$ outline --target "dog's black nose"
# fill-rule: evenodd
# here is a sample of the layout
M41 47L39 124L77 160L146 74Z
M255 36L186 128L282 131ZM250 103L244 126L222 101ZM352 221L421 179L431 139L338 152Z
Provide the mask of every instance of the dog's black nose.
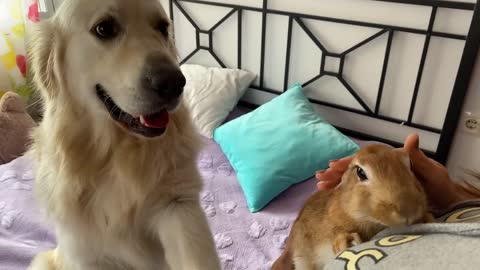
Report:
M149 88L153 91L157 93L162 97L169 99L170 98L175 98L180 96L183 92L183 88L186 84L186 80L180 70L173 69L171 70L166 69L154 74L152 74L149 79L150 83Z
M168 63L156 57L151 57L147 62L146 71L145 69L143 84L144 89L147 89L153 91L163 98L167 99L171 99L179 97L183 93L183 89L186 83L186 80L180 69L176 65Z

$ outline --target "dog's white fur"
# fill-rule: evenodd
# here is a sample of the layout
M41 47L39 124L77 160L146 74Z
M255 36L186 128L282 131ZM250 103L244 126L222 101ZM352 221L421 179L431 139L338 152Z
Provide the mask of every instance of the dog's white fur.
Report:
M133 135L114 122L95 94L95 84L100 82L123 110L133 112L148 108L148 96L139 89L138 80L146 55L154 51L163 53L166 58L176 60L173 41L158 36L151 24L157 17L168 18L157 0L66 0L53 18L40 23L32 34L29 47L30 64L34 80L40 90L45 107L44 120L34 132L34 142L30 153L36 161L36 192L48 215L54 222L58 244L55 250L37 255L29 268L33 270L92 270L129 269L215 270L220 268L211 233L199 201L201 182L195 164L195 160L200 142L192 126L186 108L181 104L171 115L167 130L160 138L148 139ZM105 43L96 39L90 31L93 24L107 14L116 16L125 29L123 35L115 41Z

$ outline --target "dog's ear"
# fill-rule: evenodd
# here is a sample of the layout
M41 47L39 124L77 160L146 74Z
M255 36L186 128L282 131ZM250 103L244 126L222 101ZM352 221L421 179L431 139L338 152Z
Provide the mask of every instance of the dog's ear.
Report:
M34 83L41 93L44 98L50 98L58 93L62 86L62 78L59 77L59 71L62 66L63 56L63 43L58 32L56 30L50 21L43 21L33 26L30 38L27 42L27 49L29 64L28 71L32 77Z

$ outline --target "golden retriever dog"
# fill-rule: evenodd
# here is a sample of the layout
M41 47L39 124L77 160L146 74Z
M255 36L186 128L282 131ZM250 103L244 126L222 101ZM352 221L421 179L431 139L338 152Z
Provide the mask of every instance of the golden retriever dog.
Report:
M132 269L212 270L221 269L211 233L199 199L201 181L195 162L200 143L186 109L180 99L186 81L178 65L169 21L158 0L65 0L54 17L38 24L29 42L29 57L33 79L41 94L44 107L44 118L33 134L34 142L30 153L36 162L36 193L49 218L54 222L58 245L55 250L37 255L29 269L34 270L89 270Z

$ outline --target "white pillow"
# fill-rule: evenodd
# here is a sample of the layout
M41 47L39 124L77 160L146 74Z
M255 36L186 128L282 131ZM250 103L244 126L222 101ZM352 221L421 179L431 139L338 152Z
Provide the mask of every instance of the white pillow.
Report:
M181 69L187 81L183 95L184 101L191 113L194 124L202 135L208 138L212 138L214 130L223 123L253 81L257 75L250 72L242 70L210 67L204 67L199 65L187 64L183 64Z

